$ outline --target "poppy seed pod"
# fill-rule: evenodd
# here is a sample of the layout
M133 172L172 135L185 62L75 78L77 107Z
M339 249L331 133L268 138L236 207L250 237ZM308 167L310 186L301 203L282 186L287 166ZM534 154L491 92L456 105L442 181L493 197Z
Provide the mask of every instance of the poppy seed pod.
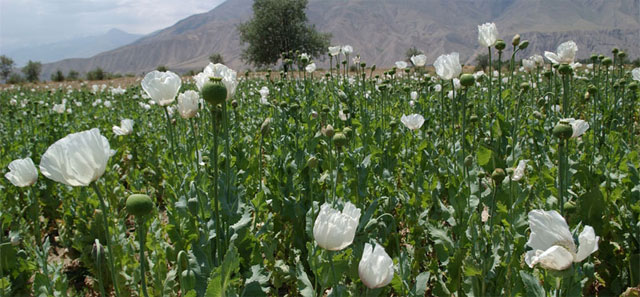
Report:
M612 65L613 62L611 58L609 57L604 57L606 58L602 59L602 63L604 66L608 66Z
M520 84L520 87L523 92L527 92L530 88L530 84L526 82L524 82Z
M618 55L619 49L615 47L614 47L612 50L612 54L616 55L617 53Z
M269 116L269 118L266 118L261 125L260 131L263 136L269 135L268 134L270 130L270 125L272 120Z
M516 34L512 39L512 45L515 47L519 45L520 44L520 40L521 38L519 34Z
M343 133L348 137L346 138L351 138L352 136L353 131L351 127L346 127L343 129Z
M561 64L558 69L558 72L563 75L570 75L572 73L572 69L570 65L566 64Z
M318 164L318 159L314 156L310 156L307 161L307 166L311 168L316 168Z
M547 70L543 72L543 76L548 79L550 79L552 77L553 73L552 71L548 70Z
M471 74L463 74L460 78L460 84L465 87L470 87L474 85L475 81L475 79L473 75Z
M470 155L468 155L464 160L464 164L466 167L470 167L472 165L473 161L473 157Z
M501 168L496 168L492 173L491 178L497 183L501 183L504 179L506 175L505 171Z
M332 137L332 141L333 141L337 148L340 148L347 144L348 140L344 133L340 132L338 132Z
M554 136L555 136L561 139L570 139L573 134L573 130L572 126L568 123L564 121L559 121L557 125L554 127L552 132Z
M597 54L593 54L590 56L590 60L595 63L598 59L598 55Z
M505 49L506 48L506 44L502 39L498 39L495 44L495 48L499 51L501 51Z
M226 86L222 83L220 78L210 78L210 81L204 83L201 91L203 99L207 102L213 105L223 104L226 99L227 95L227 91Z
M152 211L153 207L153 203L151 199L148 195L142 194L133 194L128 197L126 201L126 208L128 212L132 215L137 216L135 217L140 218L148 214Z
M588 91L589 93L594 95L597 94L598 90L596 86L592 85L589 85L588 87Z
M330 138L333 137L334 133L334 128L330 124L328 125L322 129L322 132L325 136Z

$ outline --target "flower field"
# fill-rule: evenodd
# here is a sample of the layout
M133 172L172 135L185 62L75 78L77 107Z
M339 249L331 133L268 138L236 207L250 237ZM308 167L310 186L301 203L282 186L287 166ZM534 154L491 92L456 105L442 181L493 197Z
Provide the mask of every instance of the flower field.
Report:
M129 87L84 84L80 89L54 84L5 88L0 93L0 162L5 178L0 183L0 296L546 296L636 296L640 295L640 105L638 101L640 72L622 64L624 51L593 55L587 64L576 63L577 45L571 41L560 44L556 51L524 58L519 55L529 44L516 38L508 45L498 38L494 24L479 25L479 44L501 62L476 73L463 73L457 52L429 61L421 54L382 73L364 62L350 46L328 48L332 67L321 71L306 54L288 62L289 72L239 73L221 64L211 64L194 77L181 77L171 72L153 71ZM425 69L432 62L435 72Z

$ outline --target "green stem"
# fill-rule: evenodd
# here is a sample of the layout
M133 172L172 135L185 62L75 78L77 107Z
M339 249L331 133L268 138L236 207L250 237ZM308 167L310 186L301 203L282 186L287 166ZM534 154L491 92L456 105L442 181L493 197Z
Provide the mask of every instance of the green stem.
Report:
M99 198L100 206L102 213L103 223L105 230L105 234L107 245L109 257L109 266L112 278L112 280L116 297L120 297L116 275L116 271L114 261L115 254L114 253L111 241L111 238L109 230L109 225L107 220L108 214L106 205L98 187L95 181L91 185Z
M142 292L145 297L149 297L147 290L147 288L145 278L145 264L146 260L144 254L145 244L144 240L145 238L144 229L143 231L144 226L144 222L142 219L138 219L138 233L140 249L140 266L141 284Z
M214 213L216 220L215 224L216 228L216 237L215 237L217 257L216 265L222 262L223 256L223 250L220 245L220 238L222 234L221 227L221 220L219 208L218 177L218 138L217 121L214 109L216 107L212 107L211 111L212 119L212 128L214 135L214 142L213 146L210 151L210 154L213 155L212 162L212 166L214 177Z

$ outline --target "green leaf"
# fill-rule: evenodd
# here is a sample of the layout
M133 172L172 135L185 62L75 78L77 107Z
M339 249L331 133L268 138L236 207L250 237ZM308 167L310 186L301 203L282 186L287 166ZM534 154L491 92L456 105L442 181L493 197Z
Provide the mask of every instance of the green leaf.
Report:
M251 276L245 282L245 287L242 292L241 296L253 297L254 296L267 296L270 276L266 274L262 268L258 265L253 265L251 268Z
M521 270L519 273L525 286L526 292L527 292L527 296L532 297L545 297L545 293L539 281L532 275L526 272Z
M227 252L224 258L222 265L218 266L215 270L213 270L207 286L205 297L226 297L226 291L228 286L230 282L231 276L239 267L239 260L238 256L237 249L232 245Z
M479 146L478 152L477 153L478 165L483 166L488 164L491 159L492 155L492 151L489 149L483 146Z
M426 271L421 273L416 277L416 283L412 291L411 290L412 296L424 296L425 293L427 288L428 281L430 277L430 271Z
M297 284L300 295L304 297L315 297L315 292L313 288L313 286L307 275L301 262L298 262L297 267Z

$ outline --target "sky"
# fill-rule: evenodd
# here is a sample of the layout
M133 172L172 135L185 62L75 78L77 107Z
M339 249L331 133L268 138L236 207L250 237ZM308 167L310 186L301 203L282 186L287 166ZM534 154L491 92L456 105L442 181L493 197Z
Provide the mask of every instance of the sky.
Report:
M18 48L44 44L81 37L99 35L104 33L113 28L136 34L146 34L172 25L184 18L194 14L207 12L225 0L0 0L0 52L4 52Z

